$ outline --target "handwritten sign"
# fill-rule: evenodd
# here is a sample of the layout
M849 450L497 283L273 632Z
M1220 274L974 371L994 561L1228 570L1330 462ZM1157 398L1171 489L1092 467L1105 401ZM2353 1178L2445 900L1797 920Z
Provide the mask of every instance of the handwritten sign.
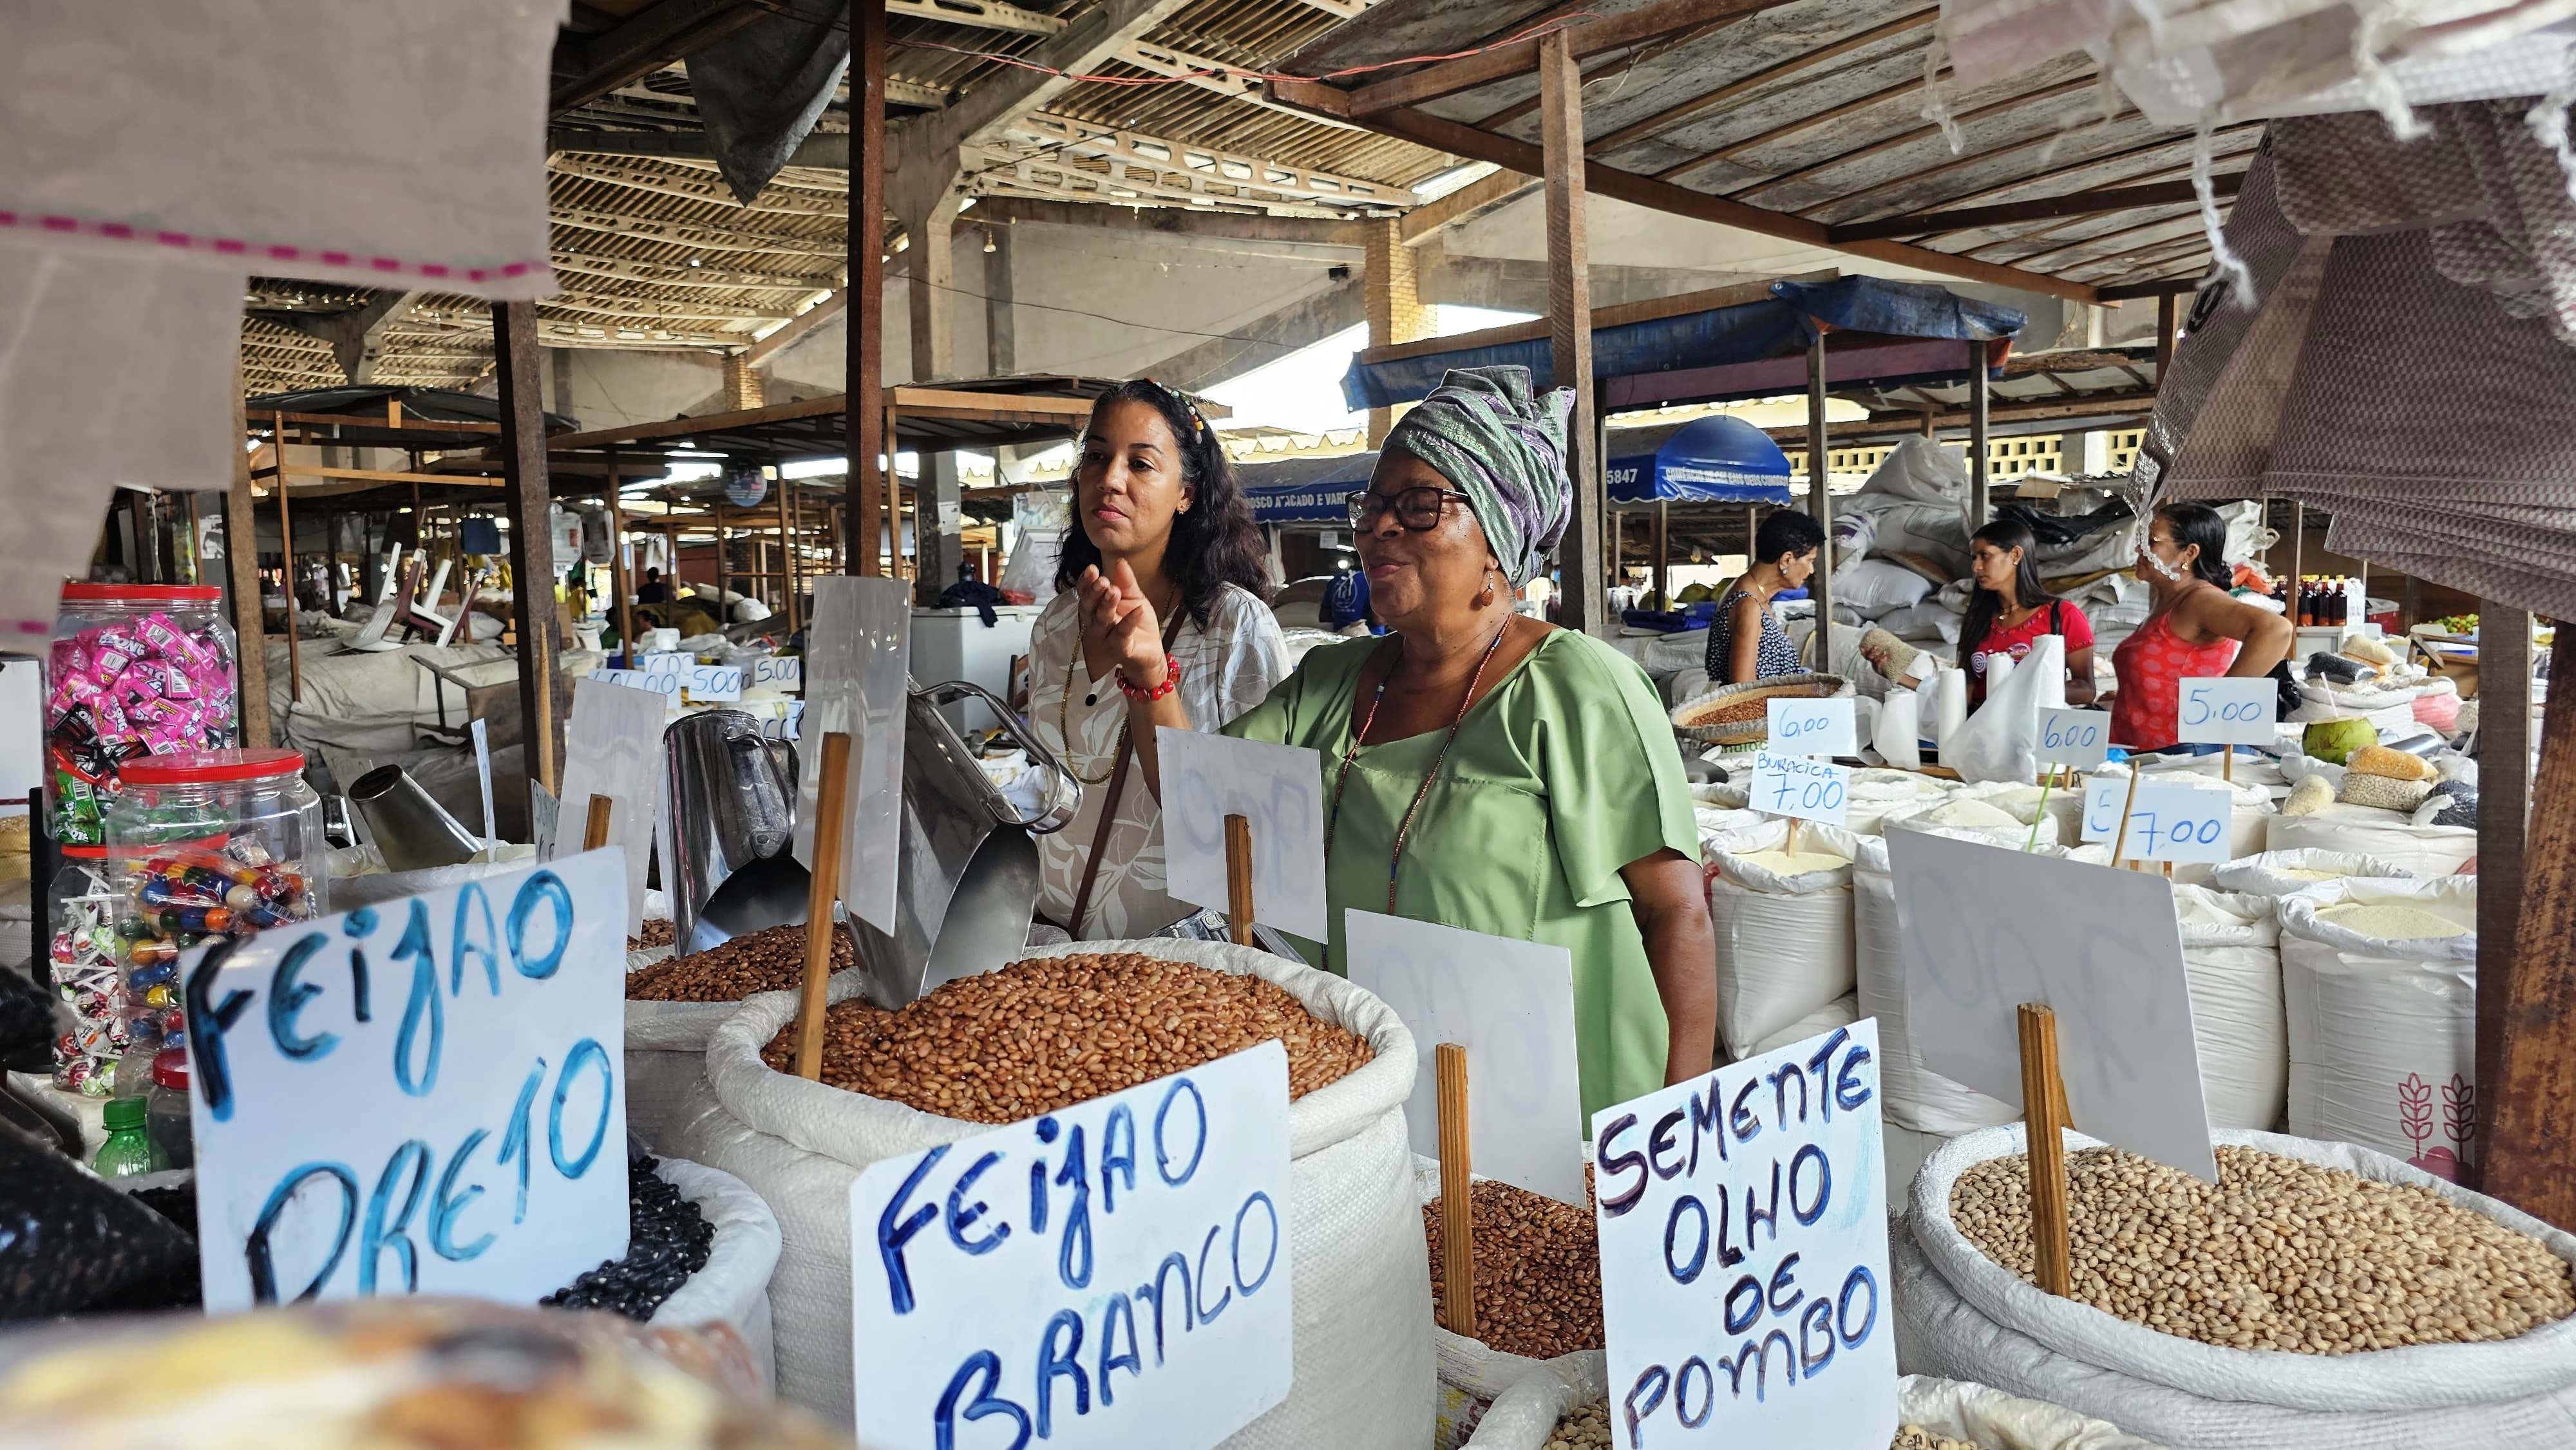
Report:
M2183 781L2146 779L2139 782L2134 804L2129 806L2127 835L2120 839L2120 816L2129 798L2127 776L2109 776L2087 782L2081 837L2086 842L2116 842L2124 860L2222 863L2233 858L2232 830L2234 801L2228 789Z
M1439 1156L1435 1049L1445 1042L1467 1049L1471 1159L1476 1173L1577 1206L1586 1203L1582 1140L1585 1131L1575 1044L1571 955L1564 947L1486 935L1352 908L1345 919L1349 980L1383 999L1412 1030L1421 1062L1405 1115L1413 1150L1426 1158Z
M645 673L660 675L682 675L697 664L693 654L680 652L655 652L642 654L638 663Z
M1786 755L1831 756L1857 756L1859 749L1855 720L1855 707L1852 698L1772 698L1767 703L1769 751Z
M2179 740L2185 743L2272 746L2277 745L2278 690L2271 678L2188 678L2181 679L2176 718Z
M756 657L751 664L750 683L753 687L769 687L785 690L801 688L803 676L803 658L799 656L767 655Z
M744 685L744 672L740 667L693 665L684 674L685 695L692 700L720 702L740 700Z
M1257 920L1318 942L1330 932L1324 876L1321 759L1313 750L1164 727L1158 729L1162 782L1162 815L1170 893L1180 900L1224 911L1229 903L1224 821L1228 815L1244 815L1250 824L1253 853L1253 900Z
M530 1304L628 1248L623 1033L625 862L606 849L198 949L182 971L189 1036L201 1262L206 1309L220 1313L297 1300L454 1293Z
M884 931L895 931L902 831L886 827L902 819L904 743L908 716L910 591L904 580L827 574L813 579L814 610L808 630L811 677L805 694L808 712L794 736L800 751L797 859L812 868L813 823L820 815L821 741L831 732L851 735L852 751L843 823L844 863L839 892L846 909Z
M1825 761L1794 755L1782 755L1766 748L1756 752L1747 804L1765 814L1814 820L1837 826L1845 825L1850 771Z
M684 684L683 676L667 672L658 673L603 667L590 670L585 679L627 688L648 691L664 698L666 702L679 700Z
M2040 763L2087 770L2107 762L2110 743L2110 718L2107 712L2081 709L2041 707L2037 713L2036 755Z
M2023 1002L2048 1005L2056 1016L2062 1077L2076 1129L2215 1183L2216 1175L2171 885L2161 877L1904 830L1887 836L1900 924L1907 1009L1929 1068L2012 1105L2022 1103L2016 1007Z
M1890 1300L1878 1041L1873 1018L1596 1112L1597 1206L1613 1442L1629 1450L1770 1445L1857 1450L1887 1444L1898 1427L1894 1316Z
M855 1413L859 1443L892 1446L1045 1444L1063 1450L1143 1446L1206 1450L1284 1399L1293 1373L1287 1077L1285 1051L1275 1039L1189 1070L1031 1120L871 1165L850 1186Z
M569 832L560 832L543 859L580 851L591 797L606 797L613 802L608 841L626 852L627 933L640 931L647 874L661 813L664 775L661 744L668 717L665 697L653 691L586 681L576 689L566 730L560 801L575 824Z

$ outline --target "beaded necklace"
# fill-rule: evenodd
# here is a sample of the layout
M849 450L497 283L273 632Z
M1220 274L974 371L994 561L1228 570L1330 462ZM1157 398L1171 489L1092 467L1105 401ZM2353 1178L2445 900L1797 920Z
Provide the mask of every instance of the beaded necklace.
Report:
M1413 795L1397 832L1389 863L1387 914L1396 915L1397 882L1401 859L1419 810L1461 728L1485 672L1510 626L1508 616L1485 650L1438 751ZM1329 860L1344 789L1353 762L1382 702L1387 678L1401 661L1402 636L1396 640L1397 658L1379 677L1364 716L1359 721L1339 765L1324 841L1325 858Z

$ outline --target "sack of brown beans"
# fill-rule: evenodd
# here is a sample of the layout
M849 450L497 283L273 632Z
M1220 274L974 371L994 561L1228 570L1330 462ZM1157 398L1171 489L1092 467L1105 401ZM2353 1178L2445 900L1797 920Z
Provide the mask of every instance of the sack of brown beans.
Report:
M1430 1438L1434 1381L1428 1277L1402 1107L1412 1091L1417 1053L1410 1033L1383 1001L1339 978L1251 949L1197 941L1155 940L1033 948L1030 958L1136 955L1264 980L1325 1028L1312 1037L1364 1042L1368 1060L1349 1070L1350 1054L1320 1073L1291 1042L1289 1245L1295 1315L1292 1386L1286 1400L1224 1443L1232 1450L1305 1450L1317 1446L1419 1450ZM762 1054L797 1015L792 993L754 996L712 1034L701 1078L668 1131L675 1152L735 1174L759 1192L781 1219L783 1251L770 1291L778 1338L778 1393L846 1426L852 1421L849 1185L867 1164L974 1136L991 1123L931 1114L886 1096L871 1096L775 1071ZM1017 1006L1003 1023L965 1012L924 1020L974 1034L987 1053L1025 1028L1055 1027L1059 1042L1087 1030L1080 1020L1051 1022ZM846 973L830 984L835 1005L859 997L859 982ZM920 1080L896 1085L904 1096L937 1101L936 1088ZM837 1064L827 1046L825 1076L847 1078L866 1064ZM1196 1064L1196 1060L1154 1064L1144 1080Z
M1422 1205L1426 1258L1432 1281L1433 1336L1440 1393L1432 1450L1450 1450L1469 1441L1502 1394L1525 1378L1539 1374L1579 1386L1600 1384L1604 1379L1597 1229L1590 1206L1566 1204L1506 1183L1477 1178L1471 1190L1477 1282L1478 1336L1454 1334L1440 1324L1440 1177L1437 1159L1415 1157L1415 1192Z
M2170 1450L2565 1450L2576 1418L2575 1238L2508 1206L2361 1147L2248 1131L2215 1130L2222 1175L2217 1187L2068 1133L2070 1218L2077 1298L2048 1296L2003 1261L2028 1259L2027 1193L2021 1124L1953 1138L1915 1177L1907 1216L1890 1244L1900 1367L1910 1372L1971 1380L2103 1418Z
M805 928L799 924L752 933L682 958L668 945L629 949L625 1015L628 1130L656 1152L665 1151L661 1136L691 1086L700 1080L705 1049L713 1033L749 997L763 991L792 990L801 984L806 943ZM855 963L855 946L845 927L835 936L834 965L836 972Z

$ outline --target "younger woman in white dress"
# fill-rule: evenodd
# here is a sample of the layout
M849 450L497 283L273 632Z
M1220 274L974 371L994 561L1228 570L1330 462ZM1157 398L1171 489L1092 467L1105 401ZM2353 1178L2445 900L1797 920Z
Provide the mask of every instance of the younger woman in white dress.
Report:
M1265 553L1223 445L1193 402L1176 391L1142 378L1122 385L1098 400L1080 439L1074 481L1076 529L1065 538L1054 596L1031 635L1030 724L1084 784L1084 808L1064 830L1040 838L1041 915L1083 941L1163 934L1218 936L1214 919L1168 895L1155 729L1163 725L1212 732L1259 703L1288 671L1284 638L1266 602Z

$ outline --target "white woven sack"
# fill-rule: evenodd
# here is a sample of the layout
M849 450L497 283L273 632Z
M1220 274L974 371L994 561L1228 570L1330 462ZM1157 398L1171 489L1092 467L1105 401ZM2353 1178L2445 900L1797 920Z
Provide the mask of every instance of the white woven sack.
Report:
M2159 1333L2079 1303L2047 1295L1989 1259L1950 1222L1948 1204L1960 1175L1987 1158L2023 1152L2022 1126L2014 1123L1954 1139L1928 1161L1914 1181L1908 1214L1890 1246L1900 1368L1915 1373L1970 1380L2106 1419L2171 1450L2563 1450L2576 1434L2576 1319L2560 1321L2505 1342L2421 1346L2330 1357L2228 1349ZM2517 1210L2360 1147L2257 1132L2224 1130L2211 1134L2215 1144L2247 1146L2429 1191L2540 1240L2562 1260L2576 1261L2576 1239ZM2095 1140L2069 1133L2069 1148L2096 1146Z
M2476 877L2452 876L2423 882L2353 878L2278 901L2291 1061L2288 1122L2300 1136L2357 1143L2397 1157L2439 1177L2456 1178L2475 1134ZM2388 941L2369 939L2317 917L2331 905L2401 901L2471 928L2471 936Z
M1557 1422L1571 1411L1608 1396L1606 1353L1592 1350L1544 1362L1540 1371L1518 1380L1492 1402L1465 1444L1471 1450L1545 1450Z
M1755 1057L1856 1022L1860 1016L1856 993L1847 993L1777 1032L1753 1044L1747 1057Z
M2211 884L2219 890L2276 898L2310 892L2334 880L2352 877L2407 879L2413 874L2398 864L2363 854L2310 848L2266 852L2219 865L2213 872ZM2322 879L2293 874L2302 871L2328 873Z
M1903 829L1960 831L2019 850L2033 841L2031 826L2037 824L2037 846L2056 847L2062 840L2054 809L2062 792L2051 792L2047 814L2039 807L2040 788L2008 781L1961 785L1923 804L1889 810L1882 820L1881 833ZM1992 807L2013 819L2010 825L1983 826L1963 825L1943 818L1968 801Z
M1903 1128L1944 1137L2012 1120L2019 1112L2002 1102L1930 1070L1911 1036L1905 997L1905 973L1893 878L1885 838L1863 839L1853 872L1856 1007L1860 1015L1876 1018L1886 1115ZM1993 838L1969 832L1935 830L1930 833L1990 845Z
M2374 857L2423 878L2452 875L2478 854L2477 831L2472 827L2415 825L2408 815L2382 808L2336 803L2302 816L2272 816L2267 823L2266 851L2316 849Z
M2006 1393L1991 1386L1916 1374L1899 1377L1899 1421L1989 1450L2164 1450L2107 1422L2078 1414L2061 1406Z
M706 1264L657 1308L650 1322L687 1327L722 1321L742 1337L765 1390L775 1385L775 1335L769 1300L770 1282L780 1254L781 1235L777 1219L760 1197L733 1175L696 1163L664 1157L656 1170L688 1201L696 1204L715 1232Z
M1851 770L1847 789L1845 830L1857 835L1878 834L1884 817L1891 811L1919 807L1945 799L1955 787L1952 782L1915 771L1881 767L1865 767ZM1717 783L1692 788L1705 840L1714 832L1743 829L1773 818L1752 813L1749 819L1712 820L1717 810L1744 811L1749 807L1749 787L1739 783Z
M1314 1446L1418 1450L1430 1433L1435 1385L1427 1262L1402 1109L1412 1090L1417 1055L1411 1033L1379 998L1337 977L1231 944L1159 939L1032 948L1029 957L1106 952L1135 953L1261 977L1282 987L1319 1019L1345 1027L1369 1041L1374 1058L1355 1072L1294 1102L1290 1109L1291 1199L1288 1209L1295 1321L1292 1384L1287 1400L1223 1443L1231 1450L1302 1450ZM771 1071L758 1054L797 1012L796 995L784 992L755 995L717 1029L707 1048L705 1073L667 1133L677 1153L738 1175L770 1204L782 1229L782 1253L769 1293L774 1315L789 1330L777 1349L779 1394L846 1428L853 1420L848 1188L867 1164L988 1132L991 1125L948 1119ZM846 971L829 984L831 1001L857 995L860 980Z
M2289 1055L2277 927L2270 899L2178 884L2173 891L2208 1119L2212 1127L2271 1131L2281 1124L2287 1088Z
M1534 1375L1552 1378L1560 1385L1581 1373L1580 1362L1588 1359L1598 1365L1603 1353L1598 1350L1578 1352L1548 1360L1505 1352L1443 1328L1435 1319L1431 1330L1442 1403L1432 1442L1433 1450L1453 1450L1480 1435L1491 1406L1516 1385ZM1416 1155L1412 1159L1417 1202L1425 1208L1437 1205L1440 1195L1439 1160Z
M1714 930L1720 1034L1726 1049L1736 1060L1752 1055L1752 1046L1854 989L1850 860L1862 838L1813 822L1799 822L1800 852L1833 855L1847 864L1786 877L1746 858L1755 853L1785 849L1789 823L1776 820L1710 843L1708 885Z
M625 1061L627 1072L628 1131L659 1153L663 1134L703 1072L703 1056L714 1031L740 1008L737 1002L674 1002L629 1000L625 1005ZM626 954L629 974L671 959L676 948L665 946L631 950Z

